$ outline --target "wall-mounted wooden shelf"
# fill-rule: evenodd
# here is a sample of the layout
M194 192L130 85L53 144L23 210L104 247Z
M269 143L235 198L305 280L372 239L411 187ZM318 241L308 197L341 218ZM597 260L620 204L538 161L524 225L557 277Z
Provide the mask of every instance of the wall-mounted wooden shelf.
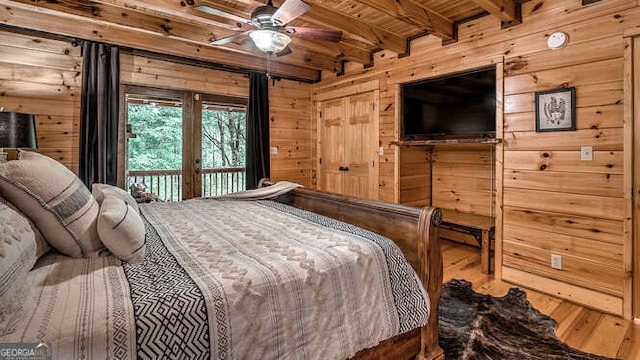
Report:
M404 146L437 145L445 145L452 144L450 145L467 144L479 144L494 145L502 142L502 139L488 138L471 138L467 139L441 139L419 140L408 140L394 141L390 143L393 145Z

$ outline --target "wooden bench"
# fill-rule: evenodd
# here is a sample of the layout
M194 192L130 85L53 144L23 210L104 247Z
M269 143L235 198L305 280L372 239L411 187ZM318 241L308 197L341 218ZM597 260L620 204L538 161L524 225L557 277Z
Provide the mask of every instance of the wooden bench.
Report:
M474 214L461 212L456 210L441 208L442 214L442 219L441 228L465 234L471 235L477 243L471 245L479 245L481 252L482 273L488 274L491 273L491 250L494 239L495 222L493 217ZM450 238L445 232L441 232L441 237ZM468 242L461 239L454 238L450 240Z

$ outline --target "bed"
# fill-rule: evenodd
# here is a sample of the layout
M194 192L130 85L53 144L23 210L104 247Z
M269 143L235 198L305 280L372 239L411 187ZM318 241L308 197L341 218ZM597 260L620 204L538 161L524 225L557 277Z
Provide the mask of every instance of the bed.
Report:
M9 167L0 164L0 190L7 200L0 204L6 243L0 246L2 283L0 287L0 343L45 343L55 358L253 358L330 359L405 358L434 359L443 357L437 342L437 314L442 276L442 261L436 231L440 213L434 208L417 209L297 188L268 201L193 200L171 203L131 204L126 195L108 187L101 196L88 197L75 178L40 155L28 154ZM41 184L26 184L34 175L19 176L23 166L43 171L42 161L56 170ZM113 233L122 224L138 229L143 225L143 232ZM104 227L102 218L111 216L112 203L117 226ZM57 219L63 230L54 238L51 226ZM97 210L97 231L88 220ZM38 201L27 206L21 203L36 197ZM76 238L63 238L71 234L82 234ZM121 240L135 237L139 242ZM40 204L39 215L33 211Z

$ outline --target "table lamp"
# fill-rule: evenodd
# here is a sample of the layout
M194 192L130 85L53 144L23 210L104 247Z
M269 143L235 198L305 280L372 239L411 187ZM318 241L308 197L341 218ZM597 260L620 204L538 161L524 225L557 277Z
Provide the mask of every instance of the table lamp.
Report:
M35 130L35 116L31 114L27 114L21 113L0 111L0 163L5 162L8 154L2 149L7 148L15 149L26 148L37 148L37 140Z

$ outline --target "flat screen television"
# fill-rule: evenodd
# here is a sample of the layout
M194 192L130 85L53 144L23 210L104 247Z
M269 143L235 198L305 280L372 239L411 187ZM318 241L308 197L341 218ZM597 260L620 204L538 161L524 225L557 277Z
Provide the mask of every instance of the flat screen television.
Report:
M403 139L436 138L451 135L474 135L486 137L495 137L496 125L496 71L494 67L486 69L410 83L402 84L401 89L401 105L402 111L401 134Z

